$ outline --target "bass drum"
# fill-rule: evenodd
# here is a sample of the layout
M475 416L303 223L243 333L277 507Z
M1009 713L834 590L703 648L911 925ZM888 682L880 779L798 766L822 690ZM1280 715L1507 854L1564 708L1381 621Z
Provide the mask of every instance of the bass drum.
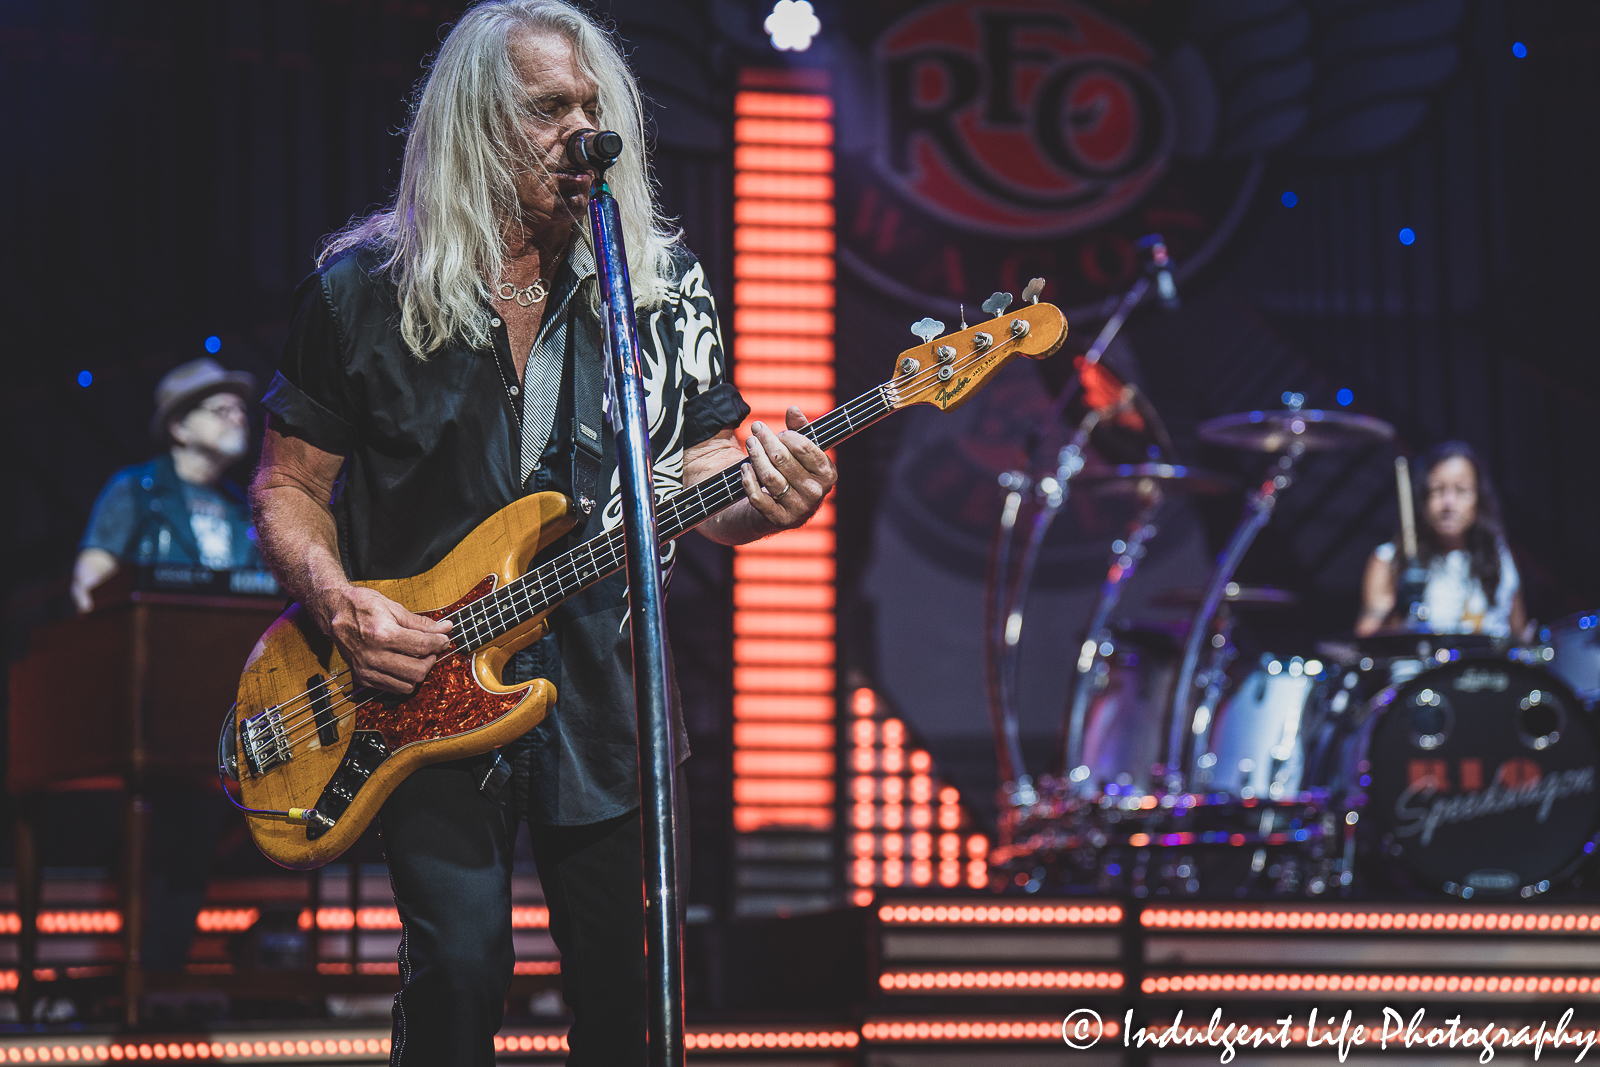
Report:
M1377 833L1378 851L1399 859L1426 885L1465 898L1537 895L1572 873L1593 852L1600 825L1600 796L1596 790L1597 746L1590 717L1566 683L1539 667L1500 659L1464 658L1424 671L1397 688L1386 688L1372 701L1375 714L1365 726L1364 758L1350 775L1359 792L1350 799L1362 809L1368 833Z

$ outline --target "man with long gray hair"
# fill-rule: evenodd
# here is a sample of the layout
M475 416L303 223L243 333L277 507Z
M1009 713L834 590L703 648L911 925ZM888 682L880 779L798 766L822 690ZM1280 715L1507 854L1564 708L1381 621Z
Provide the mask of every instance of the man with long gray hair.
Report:
M297 295L297 316L266 403L271 421L252 495L264 557L369 687L409 693L450 646L450 629L351 581L405 577L428 570L479 523L525 493L558 490L573 498L585 520L549 553L567 550L622 521L612 434L597 433L602 349L593 253L583 222L592 177L566 162L567 141L581 130L617 129L627 147L607 178L621 205L647 385L658 501L742 460L745 499L699 528L718 543L737 544L806 522L836 480L828 458L802 434L806 418L792 407L780 432L756 422L742 446L734 432L750 411L726 377L716 314L701 268L661 218L652 198L639 91L614 40L563 0L491 0L469 9L442 45L416 100L394 204L335 235ZM538 728L492 755L425 767L402 782L380 812L381 830L403 928L391 1059L396 1065L489 1064L513 969L510 911L511 856L519 821L526 817L562 963L562 992L574 1016L569 1064L643 1063L646 995L637 757L624 580L620 573L567 601L552 615L553 633L512 659L505 681L550 678L560 700ZM674 692L679 754L687 752Z

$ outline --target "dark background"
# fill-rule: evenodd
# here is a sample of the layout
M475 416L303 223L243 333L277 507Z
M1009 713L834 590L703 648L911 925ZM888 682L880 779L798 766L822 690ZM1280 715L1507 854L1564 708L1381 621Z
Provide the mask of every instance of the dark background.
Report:
M69 567L93 497L113 470L149 456L149 397L158 377L220 336L220 361L269 380L286 326L290 295L320 239L392 192L410 91L456 5L365 0L244 0L228 2L0 2L0 293L4 293L4 579L10 656L22 654L31 625L63 611ZM1597 123L1600 119L1600 7L1583 0L1443 4L1456 61L1440 84L1417 91L1426 108L1413 133L1376 151L1328 152L1291 144L1271 156L1251 211L1220 257L1188 285L1182 314L1138 319L1127 333L1173 434L1207 464L1253 476L1259 463L1197 448L1192 425L1208 416L1269 404L1291 387L1326 405L1340 386L1355 391L1355 408L1393 421L1405 452L1462 436L1489 458L1533 614L1547 619L1600 604L1594 449L1600 378L1592 321L1600 289ZM740 66L775 61L758 27L767 5L619 0L598 5L625 38L655 106L661 191L727 307L731 280L729 105ZM1388 469L1393 448L1316 458L1253 554L1243 576L1296 589L1307 601L1293 625L1312 631L1353 616L1360 561L1395 523ZM725 910L730 842L728 554L691 537L677 567L671 606L695 759L689 763L696 838L692 899ZM902 423L892 420L844 447L841 496L842 665L872 675L870 627L855 592ZM841 396L854 395L885 377L908 323L925 312L854 291L845 277L839 346ZM1305 7L1333 64L1341 20L1385 10L1424 27L1441 23L1440 3L1253 3L1245 6L1265 24ZM1214 549L1237 517L1237 500L1202 513ZM1169 5L1176 25L1192 16L1192 4ZM1408 249L1393 236L1404 225L1420 235ZM1346 106L1335 96L1311 104L1333 113ZM817 4L826 26L838 8Z

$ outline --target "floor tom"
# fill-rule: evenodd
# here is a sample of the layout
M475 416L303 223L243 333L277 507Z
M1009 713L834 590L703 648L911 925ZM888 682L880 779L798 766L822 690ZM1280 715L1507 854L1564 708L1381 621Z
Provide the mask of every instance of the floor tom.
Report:
M1281 800L1303 792L1309 760L1307 745L1320 722L1326 668L1320 660L1265 654L1222 700L1209 722L1203 706L1197 713L1194 733L1206 740L1199 746L1189 780L1195 792L1225 792L1242 799Z

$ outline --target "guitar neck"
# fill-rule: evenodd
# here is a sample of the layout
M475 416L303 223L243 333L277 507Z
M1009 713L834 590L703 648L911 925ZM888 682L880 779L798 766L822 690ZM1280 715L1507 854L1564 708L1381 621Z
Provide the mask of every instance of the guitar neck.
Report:
M475 649L555 606L590 585L622 568L626 560L623 528L617 527L527 572L518 579L468 605L451 618L456 624L456 642ZM658 539L663 542L672 541L744 497L741 472L748 459L706 479L660 505L657 518ZM881 385L809 423L806 435L824 451L889 415L896 406L888 385Z

